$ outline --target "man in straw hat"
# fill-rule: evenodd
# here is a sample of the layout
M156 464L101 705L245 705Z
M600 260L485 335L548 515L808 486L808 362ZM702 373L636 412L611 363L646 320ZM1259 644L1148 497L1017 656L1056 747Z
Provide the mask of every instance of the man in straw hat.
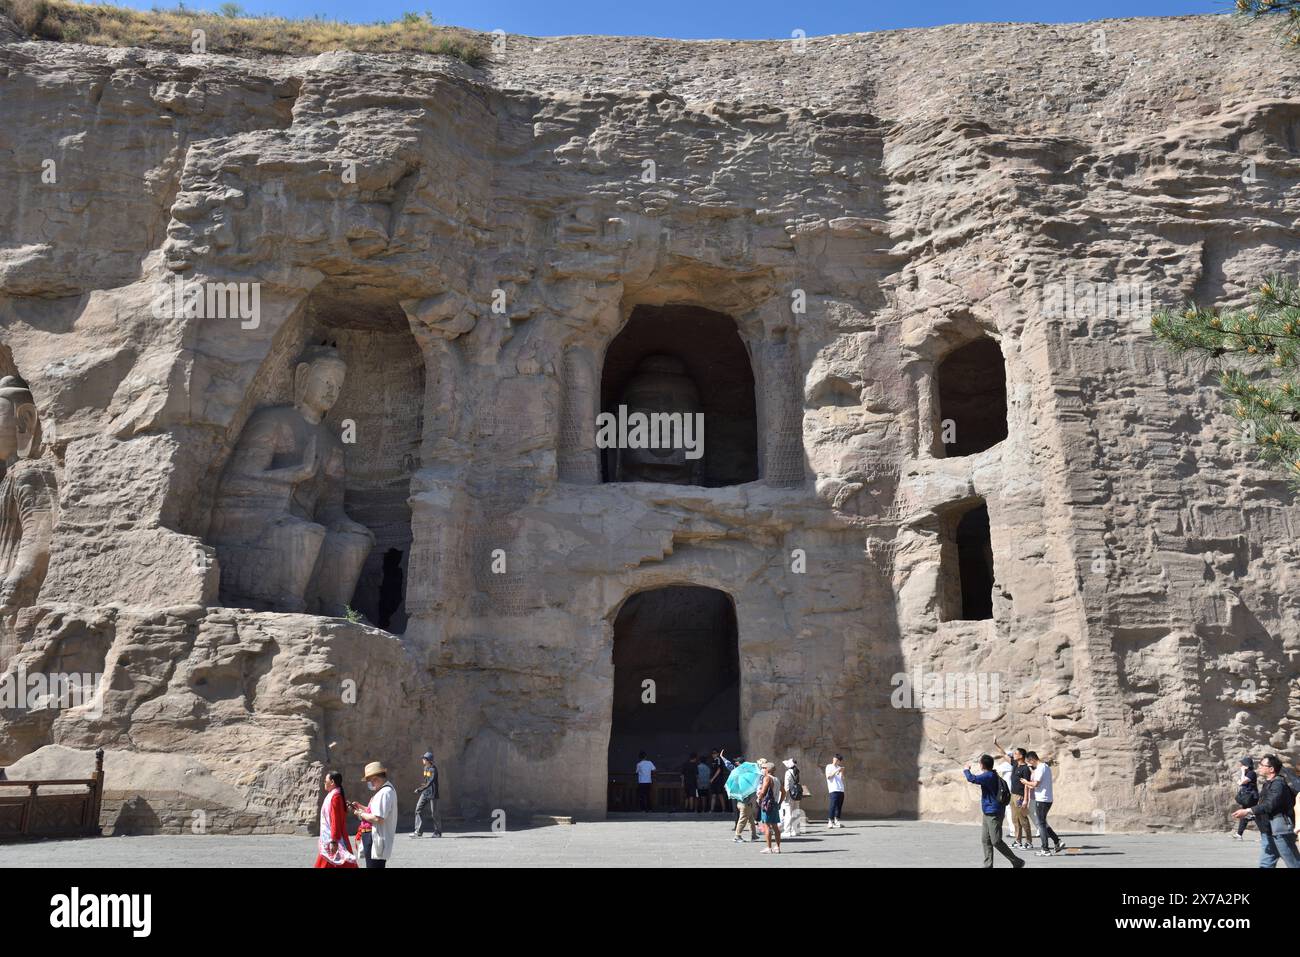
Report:
M388 777L386 770L380 762L370 762L365 768L363 776L368 788L374 793L367 808L352 801L349 805L357 817L372 826L363 836L363 855L367 868L384 868L392 853L395 843L398 808L396 792Z

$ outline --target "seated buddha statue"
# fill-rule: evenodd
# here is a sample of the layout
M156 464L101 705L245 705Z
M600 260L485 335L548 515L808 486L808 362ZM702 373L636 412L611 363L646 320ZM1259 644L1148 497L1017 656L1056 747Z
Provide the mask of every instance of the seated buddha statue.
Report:
M326 345L310 348L294 370L294 404L259 409L247 421L219 485L209 536L216 550L221 571L222 603L278 611L344 616L375 538L368 528L350 519L344 510L345 462L342 442L322 420L339 398L347 367L334 349Z

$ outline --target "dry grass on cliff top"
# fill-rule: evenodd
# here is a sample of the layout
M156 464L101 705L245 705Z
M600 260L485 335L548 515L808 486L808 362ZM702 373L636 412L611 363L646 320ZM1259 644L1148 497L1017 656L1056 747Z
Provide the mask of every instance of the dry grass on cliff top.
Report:
M409 13L399 20L385 23L357 24L333 20L256 17L244 14L236 3L222 4L223 13L210 13L179 8L146 12L103 4L86 4L57 0L0 0L0 12L14 21L20 31L30 38L104 46L157 48L191 53L192 30L204 30L207 52L239 56L254 54L310 55L335 50L383 53L402 52L444 54L478 67L486 57L486 43L471 31L436 25L428 15Z

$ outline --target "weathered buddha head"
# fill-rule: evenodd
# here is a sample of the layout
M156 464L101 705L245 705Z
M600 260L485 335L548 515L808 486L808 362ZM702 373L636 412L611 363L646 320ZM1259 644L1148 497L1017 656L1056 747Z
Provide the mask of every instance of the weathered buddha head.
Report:
M40 431L38 414L31 394L26 382L17 376L7 376L0 380L0 462L9 462L16 458L28 458L32 456L39 440Z
M668 355L651 355L642 360L621 395L620 404L626 405L629 413L673 413L692 414L702 411L698 390L683 361ZM622 480L691 484L694 463L687 459L685 448L646 448L622 450L619 459Z
M322 419L339 399L347 369L346 364L332 346L323 343L306 351L295 370L294 387L294 403L297 408L314 420Z

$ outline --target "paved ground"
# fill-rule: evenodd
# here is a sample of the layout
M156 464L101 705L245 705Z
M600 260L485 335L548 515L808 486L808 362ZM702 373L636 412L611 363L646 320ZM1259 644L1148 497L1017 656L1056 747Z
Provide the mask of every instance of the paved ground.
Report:
M761 844L732 844L729 825L720 817L710 820L650 814L600 822L548 826L497 834L485 830L449 832L441 838L400 836L392 867L664 866L671 867L735 866L740 859L772 867L830 867L980 866L982 859L978 827L902 821L851 821L833 832L817 825L805 836L785 840L780 858L760 854ZM56 866L157 867L309 866L317 853L314 838L307 836L185 836L127 837L0 845L0 868ZM1060 857L1038 858L1024 851L1029 868L1123 867L1211 868L1256 866L1259 839L1252 828L1245 842L1232 841L1227 833L1211 835L1162 834L1158 835L1060 833L1070 850Z

